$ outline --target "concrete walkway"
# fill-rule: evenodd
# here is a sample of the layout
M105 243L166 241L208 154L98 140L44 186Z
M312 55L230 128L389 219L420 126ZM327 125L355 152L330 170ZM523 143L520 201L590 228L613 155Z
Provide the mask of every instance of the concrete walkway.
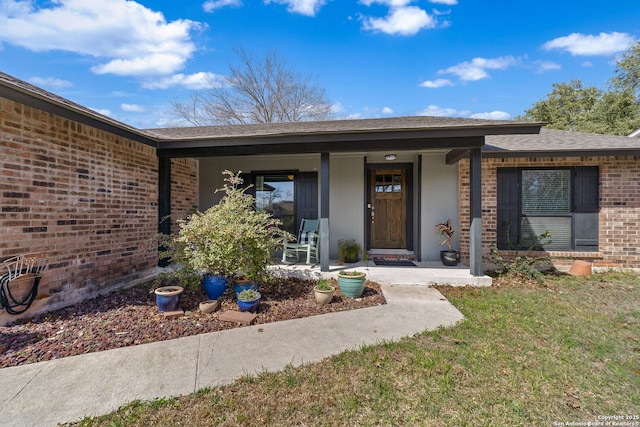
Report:
M380 282L388 304L381 306L246 327L149 344L111 350L16 367L0 369L0 426L49 426L77 420L85 416L105 414L135 399L146 400L192 393L202 388L227 384L246 374L280 370L289 364L295 366L320 360L347 350L413 335L423 331L456 324L464 316L436 290L425 285L430 284L425 268L377 268L370 268L368 278ZM305 275L318 274L299 267Z

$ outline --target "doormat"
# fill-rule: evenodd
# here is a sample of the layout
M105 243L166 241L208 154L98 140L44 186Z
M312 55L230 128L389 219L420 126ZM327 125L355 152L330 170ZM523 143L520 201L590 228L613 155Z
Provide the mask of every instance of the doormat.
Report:
M374 261L375 265L382 266L409 266L414 267L417 265L412 262L407 260L382 260L374 259Z

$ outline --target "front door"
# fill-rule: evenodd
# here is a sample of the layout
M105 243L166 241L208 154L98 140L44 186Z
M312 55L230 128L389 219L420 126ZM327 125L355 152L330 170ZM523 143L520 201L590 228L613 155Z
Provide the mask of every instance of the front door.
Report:
M407 249L407 169L375 169L370 171L370 210L370 247L384 249Z

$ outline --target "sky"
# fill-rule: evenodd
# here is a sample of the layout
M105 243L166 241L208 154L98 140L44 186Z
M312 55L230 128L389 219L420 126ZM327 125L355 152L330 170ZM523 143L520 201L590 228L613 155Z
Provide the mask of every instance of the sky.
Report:
M229 64L238 63L234 49L241 48L258 56L272 50L300 75L311 77L326 93L337 119L368 118L421 115L512 120L551 92L553 84L579 79L584 84L605 89L619 55L640 39L640 2L636 0L541 0L533 1L439 0L0 0L0 70L120 121L139 128L165 127L177 124L171 112L171 101L187 101L193 92L225 79Z

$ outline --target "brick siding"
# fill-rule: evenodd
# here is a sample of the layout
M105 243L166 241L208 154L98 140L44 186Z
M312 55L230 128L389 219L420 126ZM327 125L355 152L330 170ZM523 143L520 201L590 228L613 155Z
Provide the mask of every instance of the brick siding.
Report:
M593 262L595 266L633 268L640 268L640 158L636 156L616 157L612 156L594 157L538 158L511 158L507 159L485 158L482 162L482 238L483 261L490 261L490 249L496 245L497 237L497 168L510 167L557 167L580 166L598 166L600 176L599 252L548 252L544 254L554 256L554 264L563 267L571 264L574 259L583 259ZM467 263L469 258L469 162L465 159L459 164L460 182L459 193L461 259ZM500 251L505 255L515 254L515 251Z
M146 248L146 244L156 235L158 227L158 160L153 147L118 136L11 101L0 98L0 261L23 253L41 253L48 265L39 289L38 300L25 315L74 303L82 299L113 288L124 286L152 271L157 264L157 255ZM172 183L176 215L183 215L197 204L197 160L175 160L175 176ZM0 308L0 324L10 319Z
M171 230L174 234L178 229L176 220L184 218L198 210L199 203L198 194L198 184L199 178L198 174L199 168L199 163L197 159L185 158L172 159L171 168L172 174L171 185Z

